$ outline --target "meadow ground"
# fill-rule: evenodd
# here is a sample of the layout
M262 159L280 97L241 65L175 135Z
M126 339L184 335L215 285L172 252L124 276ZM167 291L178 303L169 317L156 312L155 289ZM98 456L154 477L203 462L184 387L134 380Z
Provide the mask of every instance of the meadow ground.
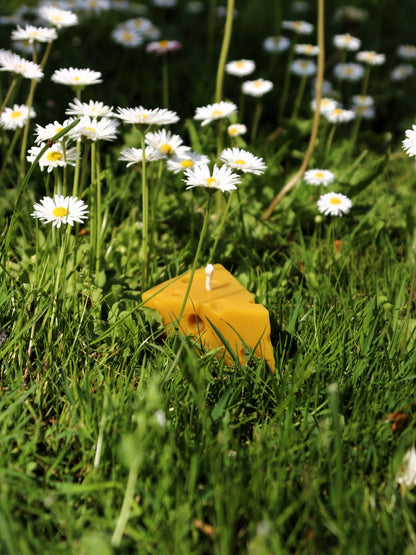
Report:
M174 1L75 0L56 3L64 12L34 3L7 2L0 18L0 330L0 552L14 555L40 553L240 554L257 555L300 553L409 554L416 553L415 351L415 190L416 46L414 42L414 0L353 1L282 2L278 0ZM247 348L244 362L229 363L222 350L206 350L200 340L180 335L166 336L159 314L143 306L142 293L150 287L209 263L220 263L269 310L276 372Z

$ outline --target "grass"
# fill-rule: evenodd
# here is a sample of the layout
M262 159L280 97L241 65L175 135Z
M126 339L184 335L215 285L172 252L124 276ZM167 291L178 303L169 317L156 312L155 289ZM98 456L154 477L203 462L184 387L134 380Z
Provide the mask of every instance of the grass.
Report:
M1 184L0 327L9 335L0 349L0 552L14 554L50 553L235 554L259 555L300 553L409 554L416 550L415 489L399 487L395 479L404 455L415 443L415 314L412 302L407 337L403 338L415 257L414 164L400 149L405 130L414 121L414 81L394 85L376 70L368 85L377 102L376 120L362 123L356 145L351 145L351 126L337 129L325 166L337 173L335 187L353 199L353 210L342 218L317 217L318 190L299 182L281 201L269 219L262 219L265 209L302 163L311 129L311 115L305 100L292 127L289 112L298 87L293 75L287 117L277 128L278 92L285 73L284 61L258 50L255 62L265 77L275 79L275 90L262 100L263 108L255 142L241 143L269 166L264 176L247 175L232 200L224 231L218 241L217 259L269 310L277 371L272 374L263 361L249 355L245 364L226 365L223 357L203 349L190 338L165 335L158 316L142 306L141 168L126 169L117 159L123 146L140 146L139 132L124 126L116 143L100 145L101 227L98 273L89 233L97 220L58 231L31 218L33 203L55 191L55 177L34 166L25 190L18 186L20 142L7 159L14 132L1 129L3 180ZM52 49L47 74L60 67L84 67L88 51L88 66L104 73L104 84L82 95L120 106L156 106L162 101L160 61L102 40L126 14L104 12L94 18L85 17L78 28L64 30ZM147 3L149 16L173 38L181 39L190 49L169 60L170 106L182 116L178 131L186 143L215 160L218 136L215 123L203 128L191 119L196 107L212 101L222 28L218 20L199 18L197 27L181 1L171 17ZM149 287L190 269L201 230L205 191L185 191L182 176L170 174L150 162L147 173L152 207L156 187L160 187L156 210L150 214ZM353 23L350 32L362 38L364 47L386 53L388 68L394 64L395 45L412 41L412 25L387 2L355 4L378 11L370 26ZM296 16L287 5L264 1L259 14L256 1L238 6L228 58L255 57L250 42L275 32L280 9L285 20ZM71 93L44 78L35 92L36 122L61 121ZM331 35L344 29L332 20L335 4L326 8L327 60L331 63ZM310 167L323 163L326 134L321 126ZM216 239L218 212L201 251L201 266ZM239 102L239 84L225 75L224 98ZM87 165L80 192L87 203L95 199ZM13 95L16 102L25 102L27 84L22 79ZM246 97L244 109L249 127L257 103ZM138 64L146 77L140 85L130 76ZM8 48L10 26L1 28L1 47ZM304 17L313 23L317 12L313 6ZM1 83L3 98L9 82L3 73ZM190 96L190 75L196 75ZM215 211L224 210L222 198ZM197 70L203 59L206 71Z

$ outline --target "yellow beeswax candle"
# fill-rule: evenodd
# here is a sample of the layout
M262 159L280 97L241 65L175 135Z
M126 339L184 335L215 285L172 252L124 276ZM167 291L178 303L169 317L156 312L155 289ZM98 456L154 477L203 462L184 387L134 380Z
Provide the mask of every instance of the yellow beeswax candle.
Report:
M211 282L211 290L206 290L206 268L196 269L188 298L179 325L180 332L199 340L205 348L226 350L214 328L216 328L225 339L242 364L247 358L244 348L244 344L251 348L257 358L264 358L274 373L275 369L273 350L270 338L270 321L267 309L254 301L254 297L220 264L215 264ZM174 278L145 291L142 296L144 306L156 309L161 315L164 326L171 332L175 331L172 323L177 321L183 302L190 276L190 272ZM232 362L232 357L225 351L225 358L228 363Z

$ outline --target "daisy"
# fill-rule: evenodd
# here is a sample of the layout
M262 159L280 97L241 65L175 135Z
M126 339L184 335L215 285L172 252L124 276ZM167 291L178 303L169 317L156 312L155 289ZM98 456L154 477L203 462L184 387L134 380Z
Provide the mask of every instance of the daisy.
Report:
M295 52L298 54L310 56L317 56L319 53L319 46L314 45L310 44L296 44L295 47Z
M195 120L201 120L201 126L204 126L215 120L225 118L237 112L237 106L233 102L225 101L220 101L220 102L211 104L201 107L197 107L194 117Z
M253 60L245 59L239 59L241 60L231 61L226 64L225 69L226 73L237 76L245 76L251 74L255 69L255 63Z
M43 77L43 72L41 67L37 64L23 58L18 55L8 50L0 50L0 71L9 71L17 75L20 75L25 78L38 81Z
M176 113L167 109L162 109L158 108L154 109L146 109L141 106L133 108L117 108L118 112L116 116L128 124L142 124L150 126L151 125L167 125L175 123L180 120Z
M142 17L136 17L138 18L133 18L126 21L120 25L120 27L133 31L139 32L143 37L150 28L154 25L149 19Z
M411 64L400 64L394 68L391 72L390 75L392 80L395 81L399 81L404 80L413 75L415 70L413 65Z
M365 21L368 17L368 11L351 5L341 7L336 10L334 16L334 20L338 21L339 20L345 19L356 22L360 22Z
M15 130L18 128L23 128L26 124L28 119L36 117L36 114L34 110L25 105L19 105L15 104L12 108L5 108L0 118L0 126L6 129L11 130Z
M332 83L327 80L323 80L322 83L322 94L323 96L327 96L335 93L334 92L334 91ZM311 93L312 91L312 96L316 96L316 79L313 79L311 84L312 86Z
M252 173L256 175L261 175L267 168L262 158L257 157L245 150L237 148L227 148L221 152L220 159L225 165L236 170L239 170L245 173Z
M77 152L76 148L63 149L62 144L59 142L54 144L49 148L47 149L38 161L40 168L42 171L46 168L49 174L54 168L63 167L67 165L75 165L77 158ZM40 145L31 147L28 152L27 161L34 162L38 155L46 145L46 143L41 143Z
M290 45L290 41L287 37L283 36L270 36L263 40L263 47L265 51L275 53L284 51L288 49Z
M228 126L227 131L229 136L231 137L235 137L240 136L246 133L247 129L246 125L242 124L232 124Z
M406 452L403 458L395 478L396 482L404 488L408 488L416 486L416 450L414 446Z
M338 63L334 68L334 73L336 78L352 81L356 81L362 78L364 74L364 68L362 65L355 63Z
M305 172L304 177L305 182L310 185L314 185L318 186L323 185L325 187L334 182L335 176L330 170L320 169L312 169Z
M74 222L83 223L86 218L87 220L88 207L84 202L76 197L63 197L65 196L55 194L53 199L45 196L39 203L35 203L33 207L34 211L31 215L32 217L40 219L43 223L51 223L55 228L60 228L62 224L68 224L73 226Z
M172 172L176 174L190 168L196 167L197 165L209 163L209 158L205 155L193 151L189 151L180 155L174 154L167 162L167 169Z
M204 8L204 6L202 2L198 0L191 0L190 2L189 0L185 6L186 12L192 14L196 14L202 12Z
M154 41L147 44L146 49L146 53L151 53L162 54L175 51L181 48L180 42L176 40L161 40L159 41Z
M370 107L374 105L374 98L368 95L353 95L351 100L354 106L369 107Z
M38 124L36 125L35 134L35 143L40 143L45 142L51 139L58 133L73 122L75 120L72 118L66 120L62 123L55 121L52 123L48 124L44 127ZM72 129L68 134L61 138L62 141L72 136L74 129Z
M185 153L190 150L190 147L182 146L183 141L180 136L164 129L158 130L160 131L146 133L145 140L146 145L159 150L164 156L180 155Z
M323 115L329 122L334 123L348 122L355 118L355 112L351 110L347 110L336 106L333 110L324 112Z
M416 125L413 125L412 128L405 131L406 138L402 143L403 148L409 156L416 156Z
M78 88L101 83L102 81L100 72L89 70L91 69L79 69L70 67L56 70L52 75L51 80L57 83L71 86L72 87Z
M333 42L336 47L344 50L355 51L359 49L361 45L361 40L353 36L348 33L344 34L338 34L333 37Z
M273 82L260 78L253 81L247 81L242 84L242 89L243 93L252 96L256 97L260 97L270 91L273 87Z
M111 4L109 0L79 0L79 7L84 10L88 12L94 12L96 15L102 11L107 10L111 8Z
M57 34L55 28L37 27L31 25L27 25L23 28L18 25L16 30L12 31L11 38L12 40L21 41L28 41L32 46L34 42L50 43L57 38Z
M353 105L352 108L356 115L364 119L374 119L375 115L375 110L373 106L355 105Z
M367 64L376 66L381 65L385 63L385 55L383 54L377 53L373 51L362 51L358 53L357 53L356 57L357 61L367 63Z
M352 206L351 200L346 196L340 193L331 192L320 196L319 200L317 202L319 212L325 215L340 216L349 212Z
M115 140L118 132L117 126L119 122L109 118L103 118L99 119L95 118L91 118L88 116L83 116L73 132L73 136L88 141L96 142L98 140L105 140L110 141Z
M113 108L103 104L103 102L96 101L90 100L87 104L86 102L82 102L78 99L74 98L73 102L69 102L69 108L64 112L68 115L81 116L97 117L95 118L104 117L110 117L114 116Z
M153 0L153 4L158 7L175 7L177 3L177 0Z
M294 0L296 1L292 1L292 6L291 6L294 11L298 13L304 13L308 11L309 7L308 2L301 0Z
M307 77L311 76L316 74L317 68L316 64L313 61L305 59L297 59L292 62L291 67L291 72L298 76Z
M407 60L411 60L416 59L416 46L410 45L406 44L408 45L399 45L397 48L397 53L400 58Z
M308 35L312 33L314 29L313 25L305 21L282 21L282 28L291 30L298 34L304 35Z
M323 97L320 102L319 107L320 114L324 114L325 112L334 110L337 106L338 105L337 101L332 98L328 97ZM311 103L311 107L312 111L315 111L316 107L316 99L313 99Z
M143 159L143 152L141 148L139 149L133 147L129 148L126 148L121 151L118 160L128 162L126 167L136 164L142 163ZM145 148L145 158L146 162L150 162L166 158L166 155L161 153L158 149L149 146Z
M40 17L56 28L60 29L63 27L67 27L77 25L78 21L77 15L72 12L68 10L63 10L59 8L49 5L50 6L41 6L38 12Z
M144 42L144 38L142 34L136 29L129 29L122 27L118 27L112 31L111 35L114 41L119 44L126 47L135 47L139 46Z
M236 184L241 182L240 178L237 174L233 173L231 169L226 166L222 166L219 168L215 163L212 174L208 165L209 164L200 164L192 168L186 169L184 174L185 178L184 180L187 186L186 189L201 186L213 190L219 189L223 192L230 192L233 190L237 189Z

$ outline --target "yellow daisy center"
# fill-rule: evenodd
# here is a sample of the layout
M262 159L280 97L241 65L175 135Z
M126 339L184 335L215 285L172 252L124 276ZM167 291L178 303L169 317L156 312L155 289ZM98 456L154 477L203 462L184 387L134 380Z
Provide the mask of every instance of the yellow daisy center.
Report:
M46 157L49 161L54 162L61 160L62 156L62 153L58 151L51 151L49 152L48 152Z
M158 46L161 48L166 48L168 46L169 42L168 40L162 40L158 42Z
M345 74L348 75L353 75L354 71L352 67L346 67L345 70Z
M167 143L166 143L159 147L159 149L162 154L170 155L173 153L173 149L172 146Z
M11 113L11 117L14 118L19 118L22 114L22 112L17 110Z
M86 133L96 133L97 130L96 129L91 127L87 127L86 129Z
M235 66L236 64L237 68L241 68L245 65L244 62L245 61L240 60L238 62L237 60Z
M55 130L55 134L56 134L63 130L63 127L59 127Z
M340 108L335 108L333 112L336 115L340 115L342 113L342 109Z
M77 82L78 82L80 78L77 74L76 76L74 76L73 80Z
M246 161L242 159L238 159L234 161L234 164L245 165L246 163Z
M313 45L309 44L308 43L305 47L305 51L307 52L311 52L313 49Z
M214 110L213 112L212 110L211 116L214 117L220 117L222 115L222 111L218 110Z
M329 200L330 204L332 204L337 205L341 203L341 200L339 198L333 197Z
M68 213L68 209L63 207L60 207L60 206L53 209L52 214L56 217L63 217L67 215Z
M180 162L181 167L186 168L193 167L194 164L192 160L188 159L187 159Z
M324 178L324 176L323 172L316 172L315 175L315 177L319 179Z
M258 88L261 87L262 83L262 81L261 80L257 80L253 82L254 87Z
M123 32L122 38L126 41L131 41L132 37L132 34L127 31Z
M139 113L137 114L137 118L139 118L146 119L148 115L147 114Z
M215 178L211 177L210 177L206 179L208 186L209 187L210 187L214 184L215 184L217 180Z

